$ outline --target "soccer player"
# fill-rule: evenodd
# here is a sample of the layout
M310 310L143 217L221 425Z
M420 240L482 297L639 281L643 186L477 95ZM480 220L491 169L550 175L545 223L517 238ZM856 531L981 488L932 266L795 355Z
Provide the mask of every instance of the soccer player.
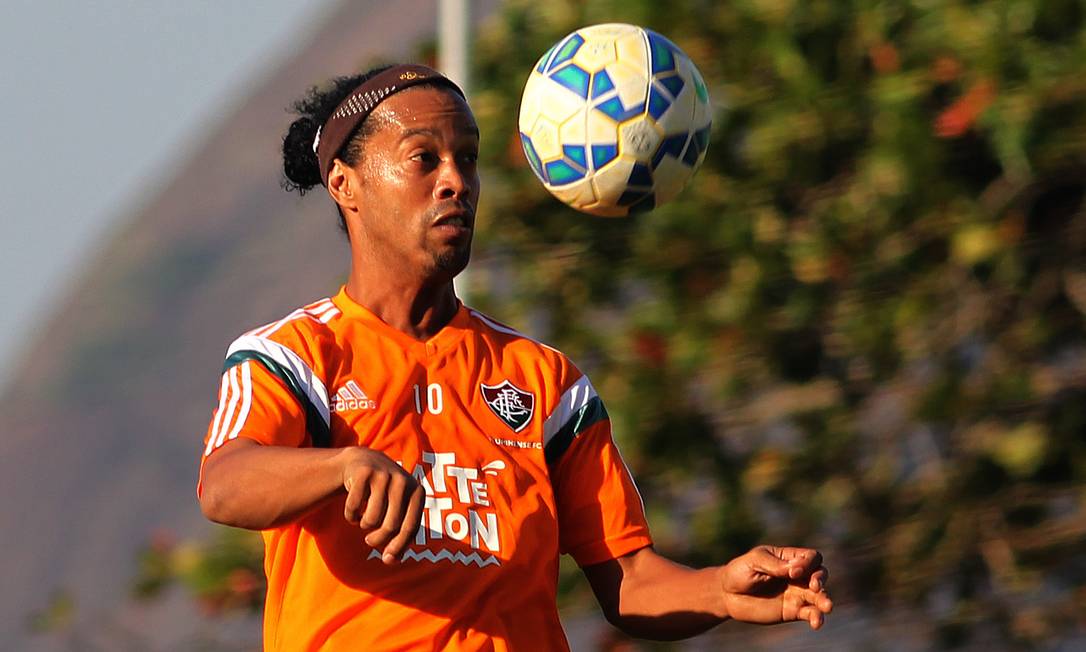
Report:
M468 263L480 183L477 167L479 129L459 87L437 72L418 65L398 65L335 81L327 91L315 90L295 106L300 115L283 141L287 185L303 191L321 184L335 203L350 243L351 265L347 283L337 292L237 338L229 347L216 408L205 440L199 486L201 509L213 521L263 532L268 588L264 620L265 650L568 650L555 605L560 553L570 554L583 569L610 623L635 636L666 640L696 635L728 619L767 624L801 619L817 630L831 607L821 555L813 549L760 546L721 566L694 570L662 558L653 548L640 497L612 439L607 412L588 378L561 353L463 305L455 295L452 280Z

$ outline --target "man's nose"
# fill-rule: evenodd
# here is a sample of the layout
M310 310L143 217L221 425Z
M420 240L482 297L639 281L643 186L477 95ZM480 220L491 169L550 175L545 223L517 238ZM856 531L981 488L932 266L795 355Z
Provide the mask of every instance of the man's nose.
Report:
M440 165L438 179L435 188L435 199L462 199L469 193L471 185L469 176L467 171L461 168L456 160L446 160Z

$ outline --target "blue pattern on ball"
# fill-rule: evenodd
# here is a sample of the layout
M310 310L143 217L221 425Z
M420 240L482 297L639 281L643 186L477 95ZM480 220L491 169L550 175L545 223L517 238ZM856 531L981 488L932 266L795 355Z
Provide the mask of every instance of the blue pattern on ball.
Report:
M605 69L593 74L591 95L592 99L596 99L605 93L615 88L613 81Z
M551 79L576 93L581 97L587 99L588 95L590 76L588 73L575 64L570 64L550 74Z
M532 169L536 176L545 183L549 183L542 167L541 161L529 137L525 133L520 133L521 143Z
M680 158L689 138L689 134L675 134L664 139L659 146L652 160L652 169L656 169L665 156L669 155L676 160Z
M649 91L648 108L648 112L654 119L659 120L671 105L671 103L655 86L651 86Z
M576 169L564 160L558 160L546 163L545 168L551 185L559 186L567 184L584 178L585 172Z
M649 52L651 59L651 70L653 75L675 69L675 53L679 49L667 39L661 35L649 29L644 29L649 42Z
M677 98L681 92L685 85L685 83L679 75L676 75L658 80L660 84L664 86L670 93L673 98Z
M617 144L609 144L597 145L593 144L591 148L594 169L598 170L618 156L618 149Z
M583 169L588 169L585 147L582 145L563 145L563 153L566 159L575 163Z
M627 182L627 186L636 187L640 186L643 187L651 188L654 183L651 170L645 165L637 162L633 166Z
M578 34L574 33L559 45L557 47L557 53L547 66L547 72L553 71L562 64L570 60L584 43L584 39Z
M643 114L645 110L645 106L644 102L636 104L629 108L625 107L619 97L614 97L596 105L595 108L608 116L617 122L622 122L633 117Z

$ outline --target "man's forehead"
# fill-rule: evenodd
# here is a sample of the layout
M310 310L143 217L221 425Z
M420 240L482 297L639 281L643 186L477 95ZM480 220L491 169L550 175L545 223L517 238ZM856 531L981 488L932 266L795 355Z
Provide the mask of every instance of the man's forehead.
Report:
M448 90L431 87L416 87L394 95L380 104L370 117L379 123L378 129L388 128L398 134L401 138L413 135L423 135L440 136L449 125L459 133L479 137L479 130L469 106L462 98Z

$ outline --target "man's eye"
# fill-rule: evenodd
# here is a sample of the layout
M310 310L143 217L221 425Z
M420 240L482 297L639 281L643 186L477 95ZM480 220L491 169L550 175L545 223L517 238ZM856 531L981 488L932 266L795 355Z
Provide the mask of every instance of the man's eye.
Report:
M427 163L431 163L436 161L436 157L433 153L429 152L419 152L411 156L411 160L416 160L420 162Z

